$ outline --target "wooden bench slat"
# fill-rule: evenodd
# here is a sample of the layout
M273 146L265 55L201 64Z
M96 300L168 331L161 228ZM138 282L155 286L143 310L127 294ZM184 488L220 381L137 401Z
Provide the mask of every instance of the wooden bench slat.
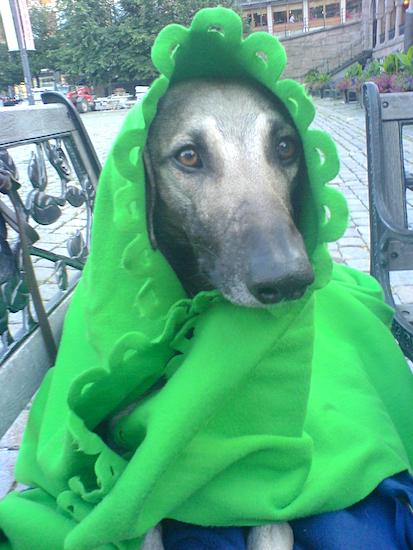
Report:
M0 439L30 400L38 388L48 369L52 366L43 341L39 328L37 328L11 355L0 367ZM69 294L49 316L52 331L56 342L60 341L64 317L71 297Z
M27 142L32 142L36 140L63 134L69 134L75 130L73 123L67 115L64 105L56 104L30 106L28 107L16 107L12 109L8 107L4 107L0 108L0 148L7 148Z

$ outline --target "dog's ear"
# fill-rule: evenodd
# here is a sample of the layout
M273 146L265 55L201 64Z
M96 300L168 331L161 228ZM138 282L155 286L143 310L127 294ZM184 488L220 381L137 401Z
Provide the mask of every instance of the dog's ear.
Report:
M156 189L155 180L151 158L146 148L143 153L144 166L145 170L146 200L146 215L148 236L153 250L158 249L154 228L154 217L156 194Z

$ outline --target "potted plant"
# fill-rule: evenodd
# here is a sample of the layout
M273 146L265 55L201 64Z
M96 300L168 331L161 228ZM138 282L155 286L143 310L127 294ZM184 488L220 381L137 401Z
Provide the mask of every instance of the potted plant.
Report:
M307 90L311 95L316 95L317 91L318 93L320 88L319 85L318 80L319 70L317 69L310 69L306 74L304 78L304 82Z
M318 78L318 80L320 88L320 97L323 98L326 90L330 89L331 85L332 78L330 74L328 73L319 73Z
M337 82L337 88L343 91L344 93L345 102L348 103L353 100L357 100L359 98L361 86L363 81L362 78L363 71L362 67L360 63L356 63L351 65L348 70L344 73L344 77Z
M312 69L306 73L304 80L306 87L309 93L313 95L317 95L319 94L321 98L323 98L326 90L330 88L332 78L329 73L321 72L317 69Z
M344 93L345 104L349 102L349 89L350 91L353 85L352 80L348 78L343 78L336 83L336 88Z

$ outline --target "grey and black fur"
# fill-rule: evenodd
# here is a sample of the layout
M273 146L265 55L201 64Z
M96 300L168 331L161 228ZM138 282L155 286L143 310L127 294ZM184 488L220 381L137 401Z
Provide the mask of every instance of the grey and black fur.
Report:
M174 269L188 293L192 295L201 290L216 288L230 301L241 306L258 307L301 296L314 277L302 237L295 224L299 202L298 198L303 172L303 162L301 144L297 131L284 107L266 90L246 81L198 79L179 83L172 86L160 101L157 114L150 128L145 155L148 186L148 222L153 245L160 249Z

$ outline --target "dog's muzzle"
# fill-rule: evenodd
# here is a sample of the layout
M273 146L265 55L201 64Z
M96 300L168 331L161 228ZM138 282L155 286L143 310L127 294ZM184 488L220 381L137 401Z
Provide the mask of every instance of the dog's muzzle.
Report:
M302 238L297 230L288 229L282 231L278 229L276 233L269 237L255 232L255 235L250 235L249 242L250 252L247 256L249 267L246 279L246 285L250 293L262 304L274 304L284 300L291 300L301 298L308 287L314 280L314 273L306 252Z

